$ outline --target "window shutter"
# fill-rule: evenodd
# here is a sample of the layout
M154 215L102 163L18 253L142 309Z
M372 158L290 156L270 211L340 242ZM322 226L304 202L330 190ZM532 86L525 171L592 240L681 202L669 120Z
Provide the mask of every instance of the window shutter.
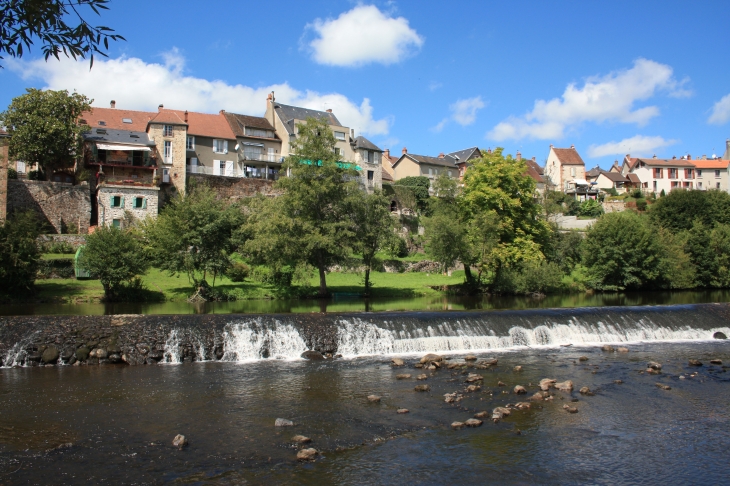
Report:
M120 207L123 208L125 207L125 200L123 195L121 198Z
M223 151L224 153L228 153L228 141L226 140L227 141L223 141Z
M219 160L214 160L213 163L213 175L220 175L220 164Z
M109 201L109 205L110 207L114 207L114 196L110 196Z
M142 209L146 209L147 207L147 198L144 198L143 201L142 205Z

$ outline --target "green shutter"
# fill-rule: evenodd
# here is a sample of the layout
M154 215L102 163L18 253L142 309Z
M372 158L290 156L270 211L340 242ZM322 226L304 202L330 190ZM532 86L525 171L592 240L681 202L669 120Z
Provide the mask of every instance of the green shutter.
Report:
M147 198L144 198L143 200L142 209L146 209L147 207Z
M120 200L121 200L120 205L121 208L124 208L125 206L125 200L123 195Z
M114 207L114 196L110 196L109 205L110 207Z

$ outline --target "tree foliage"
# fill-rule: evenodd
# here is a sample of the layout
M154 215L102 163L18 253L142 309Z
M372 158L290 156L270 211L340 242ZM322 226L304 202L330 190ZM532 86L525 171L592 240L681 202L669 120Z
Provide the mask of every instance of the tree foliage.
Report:
M150 262L137 237L130 232L111 226L101 226L86 238L86 244L81 254L79 261L80 266L99 279L103 287L106 300L114 301L119 299L125 286L130 284L135 277L142 275L149 269Z
M644 289L657 285L661 277L660 268L662 249L653 229L644 218L631 211L605 214L588 230L583 247L584 253L584 262L589 271L592 288L604 290Z
M216 198L216 193L206 186L197 186L189 189L184 196L179 194L162 210L156 220L145 220L142 226L146 240L145 248L155 266L172 274L184 273L195 290L206 285L208 276L212 276L214 285L216 277L224 273L231 264L230 255L234 249L233 234L245 220L239 207Z
M9 294L17 294L25 292L32 292L38 268L38 262L40 258L40 252L36 240L40 233L41 226L37 216L33 211L15 213L0 226L0 293Z
M421 211L426 210L429 198L430 180L424 176L409 176L398 180L393 183L394 188L398 188L401 187L409 189L415 199L415 207L410 207L409 209Z
M45 174L50 175L56 170L73 166L76 156L82 152L82 133L90 129L87 125L81 125L77 122L82 113L89 110L92 101L85 96L77 93L70 94L65 90L57 91L28 88L26 94L14 98L7 110L0 114L0 125L5 126L10 136L9 155L30 164L38 163Z
M659 226L676 231L690 230L696 221L700 221L704 225L712 228L716 223L730 224L730 193L716 190L705 191L691 190L673 190L667 195L658 199L651 205L649 214L653 222Z
M89 57L92 67L95 53L107 57L108 41L126 40L107 26L91 26L82 15L82 11L89 9L99 16L101 10L108 10L109 0L0 0L0 59L4 59L4 55L19 58L30 51L35 42L40 41L42 51L46 60L52 56L58 59L61 53L74 59Z
M391 247L396 239L400 239L394 232L394 221L390 211L388 198L384 197L382 193L376 191L372 195L362 192L354 194L351 201L354 218L355 233L353 241L353 252L360 254L365 267L364 284L366 297L371 289L370 274L376 259L376 252Z
M305 263L318 269L320 280L319 295L327 295L326 272L329 267L345 260L349 255L356 232L353 223L354 216L351 196L360 190L357 182L358 174L354 169L341 166L334 151L336 140L326 120L311 118L298 125L297 138L293 145L294 155L288 157L285 164L291 176L279 180L276 186L284 192L280 197L270 201L258 200L249 211L249 224L239 234L244 251L254 259L273 265Z

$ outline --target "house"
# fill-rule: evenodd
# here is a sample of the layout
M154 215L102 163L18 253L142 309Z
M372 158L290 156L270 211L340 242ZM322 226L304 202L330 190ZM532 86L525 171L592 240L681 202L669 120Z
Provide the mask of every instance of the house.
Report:
M395 182L406 177L423 176L428 177L432 183L439 175L444 174L451 178L457 178L459 175L459 168L457 164L457 159L450 155L440 154L436 157L412 154L404 147L400 158L393 165L394 176Z
M588 171L586 171L585 176L587 182L592 183L590 182L595 182L598 177L603 171L599 166L597 166L592 169Z
M265 118L272 126L277 136L281 141L281 154L285 157L293 154L293 144L296 139L299 124L304 122L309 118L325 119L332 130L336 140L335 152L343 163L355 163L357 169L361 175L360 183L369 190L382 187L382 179L381 150L371 142L363 137L355 137L354 130L344 126L333 113L331 109L322 111L282 104L276 101L273 92L268 95Z
M695 167L695 181L694 188L698 190L707 190L714 189L728 192L730 189L728 167L730 164L730 160L724 159L699 159L691 161Z
M629 179L620 173L609 171L601 171L595 179L595 184L597 188L605 192L614 189L617 193L621 193L625 192L627 187L630 182Z
M536 184L536 193L540 196L544 195L545 191L545 185L544 170L536 161L534 156L532 159L523 159L526 164L527 168L526 174L534 180ZM516 160L523 160L520 152L518 151L516 154Z
M641 184L643 190L658 193L664 192L667 193L676 188L689 189L694 189L696 180L696 167L692 160L683 159L659 159L655 156L652 158L637 158L629 170L637 176Z
M479 148L475 146L470 148L464 149L454 152L447 154L451 157L455 159L455 163L459 170L459 180L463 181L464 176L467 169L469 165L469 161L482 157L482 154Z
M278 180L284 158L281 152L281 141L277 136L272 125L266 118L222 112L235 138L235 145L231 146L237 154L237 168L236 173L242 177L272 180Z
M390 154L390 150L386 148L382 154L381 163L382 179L383 181L392 182L394 181L394 173L393 166L399 157L391 156Z
M586 179L585 163L573 145L569 148L556 148L551 144L544 172L548 179L548 183L552 189L564 192L571 195L580 200L595 199L598 193L598 189L593 187Z

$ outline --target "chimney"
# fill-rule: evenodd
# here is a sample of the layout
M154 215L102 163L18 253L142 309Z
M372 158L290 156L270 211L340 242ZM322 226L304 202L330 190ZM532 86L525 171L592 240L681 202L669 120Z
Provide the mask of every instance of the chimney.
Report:
M332 113L332 109L326 109L327 114L328 113Z
M405 147L403 147L402 152L402 154L407 154L408 152L407 153L407 148Z
M389 159L390 157L390 151L387 147L384 151L384 153L385 157Z
M691 160L692 158L690 154L687 154L687 160Z
M187 109L184 113L184 122L187 123L188 123L188 113Z
M657 157L655 153L653 156L653 159L657 159Z
M355 137L355 133L354 129L351 129L351 137L354 141Z
M225 114L225 110L220 110L219 113L220 115L224 115Z
M269 93L267 97L267 101L272 101L272 93Z
M706 160L706 156L704 153L701 158L702 160Z
M533 163L534 162L536 162L536 158L534 155L532 158Z
M438 158L443 159L445 157L443 152L441 152L440 154L439 152Z
M676 155L672 157L672 160L676 160Z
M161 112L163 110L164 106L165 105L161 104L158 107L158 112Z
M489 148L488 149L487 153L491 154L492 152L491 147Z
M110 104L110 108L115 109L116 105L116 101L115 100L111 100Z
M553 144L550 144L550 149L554 148L553 147Z
M572 143L570 148L574 150L575 148L575 147Z
M516 160L520 161L522 160L522 156L520 151L517 151L516 156Z

